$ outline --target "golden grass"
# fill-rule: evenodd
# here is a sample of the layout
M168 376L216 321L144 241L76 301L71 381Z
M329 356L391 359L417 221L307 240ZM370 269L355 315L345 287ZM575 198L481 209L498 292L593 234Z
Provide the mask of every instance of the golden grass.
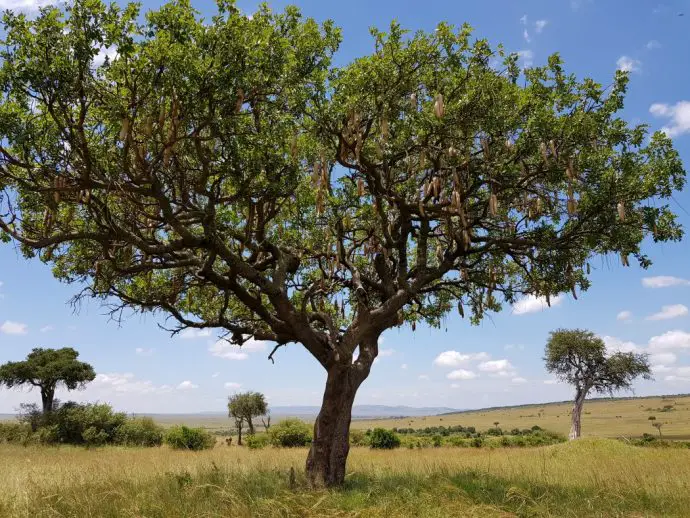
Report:
M225 446L202 452L180 452L164 448L137 449L109 447L92 450L69 447L26 447L6 445L0 446L0 471L3 475L0 496L0 517L97 516L119 517L330 516L687 516L690 508L690 450L641 448L606 439L586 439L570 443L534 449L438 449L382 451L352 448L346 488L335 491L312 491L305 488L302 473L306 450L265 449L257 450ZM288 472L292 466L298 474L297 488L288 487Z

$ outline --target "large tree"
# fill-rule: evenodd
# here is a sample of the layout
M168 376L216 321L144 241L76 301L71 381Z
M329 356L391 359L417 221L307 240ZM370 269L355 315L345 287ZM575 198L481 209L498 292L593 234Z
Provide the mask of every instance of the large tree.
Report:
M589 257L615 253L626 266L631 256L649 266L639 244L649 235L657 242L681 238L681 230L665 200L684 185L684 170L670 140L659 132L648 138L645 126L630 127L619 117L628 78L620 72L607 87L566 74L558 56L521 74L516 57L491 48L484 40L471 41L471 29L440 24L435 32L409 35L394 23L387 34L374 32L375 52L336 70L329 63L340 37L333 24L303 20L294 7L279 15L263 7L249 19L227 1L219 1L217 16L203 21L185 0L165 5L139 22L137 7L104 6L99 0L79 0L64 12L47 8L34 20L7 15L1 70L0 227L3 238L17 240L28 257L38 254L60 280L87 285L81 293L115 302L111 310L159 311L173 318L173 329L216 327L227 330L228 339L240 345L250 338L273 341L278 347L299 342L327 372L324 396L307 462L308 477L314 484L339 484L344 480L352 402L378 354L378 338L387 328L424 321L436 327L454 307L475 322L525 293L549 298L588 287ZM112 57L99 65L96 58L104 47Z
M91 365L77 360L79 353L71 348L52 349L34 348L24 361L10 362L0 365L0 384L9 388L27 386L31 388L36 387L40 389L42 404L42 411L44 415L52 411L54 406L56 388L63 386L68 390L74 390L83 387L95 378L95 373Z
M585 399L590 391L612 394L617 391L630 389L634 380L639 377L651 379L650 365L646 353L618 352L607 354L606 346L603 340L590 331L578 329L569 330L559 329L551 333L547 342L544 359L547 371L575 387L575 398L571 418L572 422L569 436L571 440L579 438L581 434L581 415Z

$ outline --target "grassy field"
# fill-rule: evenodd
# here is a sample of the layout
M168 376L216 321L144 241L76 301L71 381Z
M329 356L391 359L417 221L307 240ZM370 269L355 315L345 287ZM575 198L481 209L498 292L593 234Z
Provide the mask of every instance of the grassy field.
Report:
M690 505L690 450L642 448L607 439L585 439L575 442L534 449L468 449L446 448L381 452L360 448L352 449L345 489L315 492L306 488L301 471L307 450L253 450L225 446L198 453L173 451L166 448L132 449L109 447L93 450L70 447L25 447L4 445L0 447L0 471L3 475L0 496L0 517L206 517L310 517L325 516L392 517L403 516L436 517L474 516L481 517L538 516L566 517L595 516L687 516ZM288 474L291 467L297 471L296 485L290 487Z

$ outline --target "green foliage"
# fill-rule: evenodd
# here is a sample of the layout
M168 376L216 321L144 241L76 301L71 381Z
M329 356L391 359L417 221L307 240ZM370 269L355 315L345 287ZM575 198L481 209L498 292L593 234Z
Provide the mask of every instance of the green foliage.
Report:
M361 430L355 429L351 429L349 433L349 437L350 445L355 446L368 446L368 436Z
M271 444L271 440L270 436L266 433L262 433L258 434L250 435L245 440L246 444L249 449L262 449Z
M642 353L628 353L618 352L608 356L603 340L590 331L578 329L569 330L559 329L551 333L546 346L545 359L547 371L554 374L562 380L575 386L579 392L587 393L591 389L601 393L610 393L623 389L629 389L636 378L652 379L647 355Z
M164 431L162 427L156 424L151 417L139 417L137 418L131 418L124 422L117 430L115 436L115 443L127 446L144 446L149 447L161 445L163 441Z
M249 428L250 433L254 434L253 420L259 416L266 415L268 411L268 407L264 394L257 392L236 393L228 398L228 415L234 419L240 427L242 422L246 423Z
M390 430L388 430L381 428L375 428L372 432L369 439L370 447L374 449L391 449L398 448L401 443L399 436Z
M281 421L270 428L268 434L271 445L279 447L299 447L306 446L312 442L312 431L310 426L299 419L293 418L289 418Z
M183 425L181 426L173 426L166 431L164 438L165 443L174 449L182 449L198 451L212 448L215 444L215 437L203 428L191 428Z
M115 442L116 432L128 419L124 413L114 412L110 405L97 403L80 404L72 402L67 402L56 411L52 412L44 424L55 426L55 439L60 443L75 444L98 445Z
M21 443L28 437L31 435L32 431L29 425L22 423L0 422L0 443Z

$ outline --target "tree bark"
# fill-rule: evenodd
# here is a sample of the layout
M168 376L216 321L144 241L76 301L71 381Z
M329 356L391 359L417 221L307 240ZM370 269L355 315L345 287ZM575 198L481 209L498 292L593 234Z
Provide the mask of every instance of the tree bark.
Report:
M247 419L247 423L249 431L248 430L249 435L254 435L255 433L253 422L251 417L248 417Z
M579 438L581 434L581 416L582 410L586 395L586 390L578 389L577 391L575 400L571 416L571 428L569 436L569 440L573 440Z
M42 411L43 415L49 414L53 410L54 400L54 387L41 387Z
M238 446L242 446L242 419L237 420L236 418L235 422L238 433Z
M363 369L349 363L337 363L328 369L327 380L322 405L314 426L314 437L308 456L306 464L307 477L311 485L315 487L327 487L341 485L345 478L346 462L349 451L349 434L353 404L357 390L368 374L370 364Z

